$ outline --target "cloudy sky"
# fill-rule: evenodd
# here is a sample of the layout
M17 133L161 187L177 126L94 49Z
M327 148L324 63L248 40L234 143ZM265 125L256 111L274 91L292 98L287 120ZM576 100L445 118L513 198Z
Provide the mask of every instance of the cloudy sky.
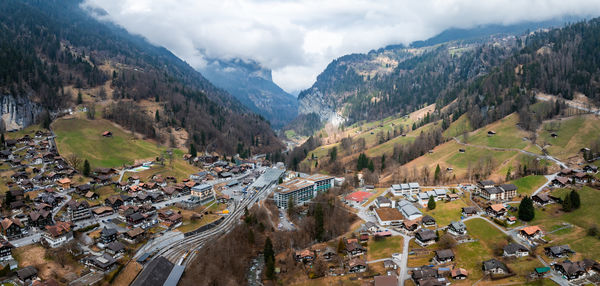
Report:
M227 59L232 58L252 59L273 70L273 80L287 91L293 92L310 87L317 76L331 60L349 53L364 52L391 44L407 44L413 41L427 39L450 27L465 28L486 24L512 24L524 21L541 21L563 16L597 16L600 12L600 0L418 0L414 1L396 0L244 0L86 0L85 5L102 8L108 12L106 19L122 26L130 32L144 36L152 43L164 46L196 68L203 66L206 57Z

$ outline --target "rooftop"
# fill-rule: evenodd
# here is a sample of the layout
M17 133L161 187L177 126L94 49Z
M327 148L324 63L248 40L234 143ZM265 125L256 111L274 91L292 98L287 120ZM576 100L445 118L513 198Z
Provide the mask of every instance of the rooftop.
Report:
M403 217L399 210L392 208L385 207L383 208L379 208L375 209L375 211L380 219L383 221L402 220Z

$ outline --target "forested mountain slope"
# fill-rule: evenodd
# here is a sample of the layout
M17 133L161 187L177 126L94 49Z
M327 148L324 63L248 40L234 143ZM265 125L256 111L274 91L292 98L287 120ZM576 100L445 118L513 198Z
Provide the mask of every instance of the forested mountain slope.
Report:
M73 105L74 95L70 94L67 87L82 88L92 88L109 83L112 90L113 110L108 110L107 114L114 114L109 119L151 137L160 136L152 119L136 113L136 103L144 98L162 103L163 109L161 116L163 127L184 128L189 132L191 141L205 149L232 153L242 149L257 152L278 150L281 146L267 122L261 117L252 113L228 93L215 87L199 73L164 48L153 46L143 39L129 34L122 29L97 20L89 14L100 15L106 12L99 10L82 10L79 1L52 0L48 1L25 0L21 1L1 1L0 6L0 84L3 98L10 97L29 100L39 115L42 110L56 111Z

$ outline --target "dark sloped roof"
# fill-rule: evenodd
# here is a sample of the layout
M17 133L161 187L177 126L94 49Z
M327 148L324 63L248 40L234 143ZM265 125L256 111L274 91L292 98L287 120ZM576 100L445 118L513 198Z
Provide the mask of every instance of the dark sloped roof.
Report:
M503 248L504 251L509 254L513 254L517 252L518 251L527 251L529 250L522 245L515 243L510 243Z
M483 269L486 271L499 268L503 270L504 272L508 272L508 269L505 264L495 259L491 259L483 262Z
M163 285L169 276L174 266L169 260L161 256L159 256L151 261L144 269L135 280L131 285L132 286L160 285Z

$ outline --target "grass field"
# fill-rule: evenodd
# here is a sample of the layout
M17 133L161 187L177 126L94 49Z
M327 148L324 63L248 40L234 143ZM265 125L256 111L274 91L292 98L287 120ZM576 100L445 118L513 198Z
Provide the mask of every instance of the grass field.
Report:
M440 201L436 202L436 207L433 211L426 208L423 209L423 214L432 216L436 221L439 227L447 226L451 221L455 221L460 220L461 214L461 208L469 205L463 198L450 202L442 202Z
M471 132L472 130L470 123L466 114L465 114L461 116L457 119L458 120L453 121L448 128L443 132L443 136L446 138L450 138L459 136L466 132Z
M465 222L467 229L469 235L478 241L470 243L460 244L455 248L456 264L460 267L464 268L470 273L465 285L469 285L483 277L483 273L481 269L481 263L486 260L490 259L494 257L494 248L505 240L504 234L488 222L482 219L473 219Z
M76 154L82 158L87 159L93 168L102 167L119 167L127 164L131 164L137 159L143 159L154 158L161 154L162 150L154 144L148 141L137 139L133 139L131 134L125 132L107 120L101 119L90 120L79 118L74 118L70 119L58 119L52 124L52 128L57 136L56 141L59 152L63 155L72 154ZM112 131L113 137L102 137L103 131Z
M548 232L562 227L564 222L572 224L573 228L559 231L552 234L548 235L551 240L550 245L567 244L582 257L600 260L600 238L587 236L587 230L593 225L598 225L600 221L600 213L597 211L600 207L600 200L597 199L600 191L589 187L583 187L577 191L580 195L581 205L579 209L566 213L562 211L560 204L553 204L545 207L544 209L536 208L535 217L531 225L537 224L542 226L542 229ZM562 197L571 189L558 189L553 192L553 194Z
M492 147L524 149L531 143L522 139L528 136L528 132L516 127L519 120L517 115L514 113L506 117L490 124L473 132L469 136L468 143L472 144ZM496 135L488 136L488 131L495 131Z
M545 183L548 181L544 176L540 175L532 175L524 177L514 180L508 182L514 184L518 187L518 195L530 195Z
M538 136L537 143L542 146L548 144L547 151L552 155L560 159L566 159L578 154L581 148L590 146L590 144L599 138L598 135L600 132L600 117L593 115L582 115L568 118L557 121L548 122L543 125L538 132ZM553 132L559 136L555 138L550 137Z
M369 240L368 245L367 256L368 254L368 260L375 260L385 258L391 258L393 253L402 252L403 242L403 236L392 236L394 237L389 237L383 240L377 241L373 239Z

